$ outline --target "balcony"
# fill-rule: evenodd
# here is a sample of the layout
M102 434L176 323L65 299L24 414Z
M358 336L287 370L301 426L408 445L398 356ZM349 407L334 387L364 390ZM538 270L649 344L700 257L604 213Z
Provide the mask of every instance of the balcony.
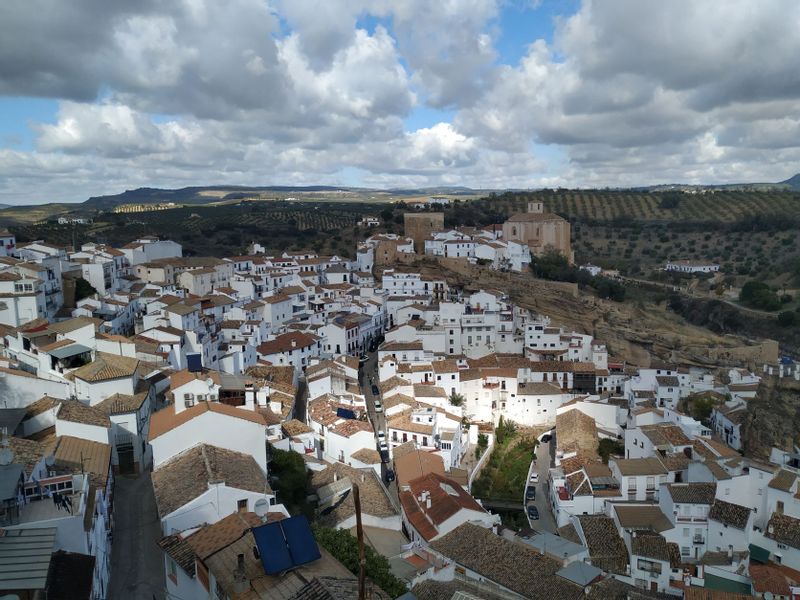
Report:
M706 544L705 543L705 539L703 535L694 535L693 540L693 544L700 545Z

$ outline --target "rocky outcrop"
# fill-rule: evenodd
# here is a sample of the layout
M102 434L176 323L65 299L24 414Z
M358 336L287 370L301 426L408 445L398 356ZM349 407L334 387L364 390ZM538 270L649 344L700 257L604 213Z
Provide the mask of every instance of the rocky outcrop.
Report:
M608 346L610 354L623 357L631 364L647 367L653 359L710 367L746 366L759 371L764 362L775 362L778 357L777 344L769 341L753 340L733 335L721 335L691 324L662 305L632 302L618 303L597 298L588 291L579 291L576 284L548 281L535 278L529 273L502 273L486 267L471 265L464 260L443 259L428 256L408 258L405 269L419 270L427 274L446 278L449 285L469 291L486 290L498 290L508 295L514 303L550 317L554 323L579 332L589 333Z

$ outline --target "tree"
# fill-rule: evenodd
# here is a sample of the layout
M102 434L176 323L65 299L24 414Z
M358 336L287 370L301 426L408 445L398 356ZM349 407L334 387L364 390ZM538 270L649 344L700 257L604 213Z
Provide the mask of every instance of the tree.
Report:
M679 207L682 196L681 192L673 191L668 192L661 193L661 199L659 204L659 208L667 210L671 210L675 209Z
M777 321L780 326L785 327L790 327L795 325L797 321L797 314L791 311L782 311L778 316Z
M450 396L449 399L450 404L454 406L459 407L463 405L465 401L464 395L459 394L454 391Z
M777 294L765 283L761 281L752 280L745 283L742 287L740 291L739 299L742 303L752 307L768 311L774 311L780 308L781 302Z
M300 454L292 451L285 451L272 447L272 461L270 465L270 472L276 479L273 486L278 493L280 499L286 506L294 511L300 510L306 501L308 480L309 474L306 470L304 461Z
M624 456L624 444L619 440L607 438L604 438L600 440L598 447L598 453L601 457L604 464L607 464L611 455L620 456Z
M479 459L488 447L488 436L480 432L478 435L477 445L475 455L476 459Z
M93 295L97 293L97 291L88 281L81 277L76 280L75 289L75 300L76 302L85 298Z
M702 422L707 421L710 417L713 409L716 404L712 397L705 396L701 396L692 400L691 409L691 416L695 419Z
M512 421L506 421L502 415L501 416L495 431L495 436L497 444L502 444L516 433L516 424Z
M358 540L346 529L336 530L322 527L315 524L312 528L316 541L354 574L359 573ZM406 585L391 572L388 559L374 551L369 545L365 545L365 572L368 577L392 598L397 598L408 591Z

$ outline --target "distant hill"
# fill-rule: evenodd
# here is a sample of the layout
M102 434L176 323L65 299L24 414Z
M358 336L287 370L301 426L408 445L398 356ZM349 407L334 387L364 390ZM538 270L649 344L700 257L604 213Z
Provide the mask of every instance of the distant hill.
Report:
M800 191L800 172L792 177L784 181L771 183L769 182L758 182L708 185L698 184L681 184L677 183L629 188L635 191L672 191L716 190L733 191L773 191L784 190Z
M236 200L259 194L317 194L321 193L358 195L385 194L397 196L444 195L474 195L487 193L493 190L477 190L461 186L408 189L392 189L386 190L374 188L346 187L316 185L314 186L215 186L191 187L176 189L140 188L116 194L90 198L81 205L89 209L109 210L123 204L149 204L165 202L173 202L183 204L204 204L226 200Z
M788 186L791 190L800 191L800 172L792 177L780 183Z

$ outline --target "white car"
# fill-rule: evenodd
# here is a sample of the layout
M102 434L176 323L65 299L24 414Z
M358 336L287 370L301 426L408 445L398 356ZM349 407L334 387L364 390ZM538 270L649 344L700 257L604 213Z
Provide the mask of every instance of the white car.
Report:
M379 443L385 443L386 439L385 432L382 430L378 430L377 434L377 438Z
M530 478L530 482L533 483L537 483L539 478L539 476L538 472L534 471L531 475Z
M385 441L381 441L379 444L379 450L382 451L387 451L387 453L389 449L388 446Z
M374 407L375 405L375 412L377 413L381 413L383 412L383 408L381 403L379 400L375 400Z

